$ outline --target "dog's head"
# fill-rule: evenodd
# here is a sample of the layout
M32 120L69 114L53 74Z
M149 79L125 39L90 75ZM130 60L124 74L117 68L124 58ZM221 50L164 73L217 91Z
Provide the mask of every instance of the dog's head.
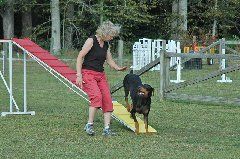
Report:
M137 92L138 95L143 97L146 98L150 98L154 93L154 88L153 88L148 84L144 84L138 88L138 94Z

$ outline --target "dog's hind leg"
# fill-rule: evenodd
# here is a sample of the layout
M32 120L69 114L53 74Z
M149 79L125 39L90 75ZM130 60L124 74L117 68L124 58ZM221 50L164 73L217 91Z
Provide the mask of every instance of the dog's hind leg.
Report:
M124 88L125 96L126 107L127 105L127 110L129 113L131 109L131 105L129 103L128 99L129 91L130 90L125 87Z
M131 106L128 101L128 97L125 97L126 107L127 105L127 111L130 112L131 110Z

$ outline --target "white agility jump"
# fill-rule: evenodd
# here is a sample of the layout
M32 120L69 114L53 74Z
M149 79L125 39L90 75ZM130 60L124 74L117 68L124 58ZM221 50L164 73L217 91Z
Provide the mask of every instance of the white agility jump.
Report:
M133 67L132 65L133 71L140 70L140 69L156 59L160 57L160 52L163 48L163 41L165 40L159 39L155 40L144 38L143 39L139 39L139 41L134 43L133 48ZM177 79L175 80L171 80L171 82L179 83L184 81L185 80L181 80L181 68L182 70L181 61L181 57L171 57L170 63L170 67L176 65L177 75ZM172 52L181 53L180 42L177 42L172 40L168 40L166 46L166 50L170 52ZM159 71L160 69L160 64L151 69L152 71L156 70Z

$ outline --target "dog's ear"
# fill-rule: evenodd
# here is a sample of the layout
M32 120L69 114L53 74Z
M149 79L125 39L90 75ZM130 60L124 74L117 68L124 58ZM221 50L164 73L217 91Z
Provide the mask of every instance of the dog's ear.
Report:
M152 92L151 90L153 97L154 95L154 88L152 88Z
M151 87L149 90L149 97L154 96L154 88Z
M152 97L150 96L154 95L154 88L152 87L148 84L144 84L144 86L149 93L149 97Z

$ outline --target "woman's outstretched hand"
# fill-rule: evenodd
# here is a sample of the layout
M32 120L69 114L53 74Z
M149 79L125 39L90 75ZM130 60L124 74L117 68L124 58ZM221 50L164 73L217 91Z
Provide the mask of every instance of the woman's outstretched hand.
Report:
M127 66L123 66L125 67L118 67L120 68L116 71L123 71L127 70Z

